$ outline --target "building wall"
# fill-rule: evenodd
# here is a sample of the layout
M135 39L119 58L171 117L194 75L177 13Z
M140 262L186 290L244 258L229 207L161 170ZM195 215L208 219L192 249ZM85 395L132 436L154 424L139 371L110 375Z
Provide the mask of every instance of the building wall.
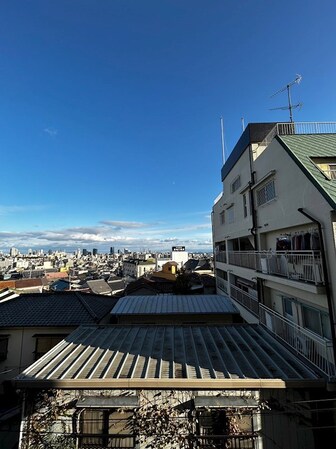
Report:
M0 362L0 383L6 380L14 378L17 375L24 369L35 361L36 338L33 335L40 334L50 335L53 334L58 334L69 335L74 329L74 327L66 327L62 328L58 327L28 327L24 328L13 328L1 329L0 335L8 335L8 351L6 360Z
M135 423L139 437L138 449L144 449L150 445L166 449L179 448L184 435L197 435L198 430L194 399L200 396L204 398L225 398L228 406L223 408L234 420L235 425L230 433L240 432L245 414L249 413L253 416L252 424L255 435L253 447L257 449L278 449L279 447L289 449L314 449L322 446L314 445L313 431L311 429L311 414L294 402L310 396L289 390L266 390L262 391L250 390L206 390L202 391L182 390L155 390L151 389L131 390L95 389L97 390L54 390L49 394L39 394L38 390L27 391L22 431L21 449L36 449L34 438L37 433L44 443L53 443L62 435L64 448L71 440L74 444L73 434L79 427L82 412L76 406L76 401L83 398L93 397L138 396L140 408L124 409L124 414L129 414L128 433ZM242 403L250 401L255 406L236 407L237 402ZM252 448L252 441L249 445L240 447ZM218 408L209 409L218 412Z

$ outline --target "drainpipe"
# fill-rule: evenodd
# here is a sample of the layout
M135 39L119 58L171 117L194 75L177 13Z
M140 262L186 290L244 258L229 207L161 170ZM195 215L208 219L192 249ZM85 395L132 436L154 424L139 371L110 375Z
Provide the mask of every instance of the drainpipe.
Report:
M336 363L336 336L334 316L334 309L331 294L328 272L327 261L321 223L317 219L313 217L308 213L303 210L303 208L298 208L298 212L299 212L308 218L313 222L317 224L321 246L321 254L322 264L325 282L325 286L329 315L330 322L331 328L331 332L333 347L334 363Z
M254 239L254 243L255 251L258 251L259 247L257 232L258 227L257 220L257 214L255 206L254 196L253 192L251 188L255 183L255 171L253 171L252 158L252 149L250 145L249 154L250 171L251 181L249 182L250 190L250 205L252 212L252 227L251 232ZM263 302L262 299L264 295L263 292L263 281L256 276L257 284L257 289L258 301L259 303Z

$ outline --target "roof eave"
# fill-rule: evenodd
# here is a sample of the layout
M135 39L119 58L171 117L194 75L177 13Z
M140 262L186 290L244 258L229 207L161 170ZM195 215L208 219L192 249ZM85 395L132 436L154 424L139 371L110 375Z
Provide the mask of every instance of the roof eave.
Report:
M185 379L67 379L69 380L45 379L41 380L35 379L18 379L14 382L17 388L26 389L42 389L49 388L72 389L138 389L186 389L252 389L275 389L298 388L320 388L325 387L326 382L324 378L316 379L288 379L284 380L280 379L234 379L230 378L222 379Z

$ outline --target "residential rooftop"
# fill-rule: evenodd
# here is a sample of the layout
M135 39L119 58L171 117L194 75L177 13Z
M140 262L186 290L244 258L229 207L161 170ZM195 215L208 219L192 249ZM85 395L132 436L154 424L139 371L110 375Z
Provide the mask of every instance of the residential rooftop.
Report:
M17 387L56 388L147 388L274 388L320 386L324 385L325 381L307 365L296 357L260 325L239 324L220 326L81 326L16 378Z
M95 324L99 323L101 319L108 315L118 300L108 296L75 292L66 292L31 294L25 294L1 303L0 304L0 328L16 327L49 326L78 326L82 324Z
M166 295L146 296L126 296L120 299L111 312L115 315L134 315L138 314L142 315L169 314L239 314L238 310L233 304L228 296L218 295L174 295L164 294Z

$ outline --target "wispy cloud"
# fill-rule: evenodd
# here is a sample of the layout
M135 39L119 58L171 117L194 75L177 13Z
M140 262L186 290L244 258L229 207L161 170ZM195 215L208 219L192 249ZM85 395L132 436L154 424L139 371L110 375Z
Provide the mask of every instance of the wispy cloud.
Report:
M58 134L58 130L54 128L48 127L46 128L44 128L44 132L49 135L49 136L54 137Z
M39 211L45 208L47 206L41 205L0 205L0 215L8 215L12 214L30 212L35 211Z
M99 223L109 226L120 229L130 229L147 227L149 225L147 224L142 222L126 221L124 221L104 220Z

